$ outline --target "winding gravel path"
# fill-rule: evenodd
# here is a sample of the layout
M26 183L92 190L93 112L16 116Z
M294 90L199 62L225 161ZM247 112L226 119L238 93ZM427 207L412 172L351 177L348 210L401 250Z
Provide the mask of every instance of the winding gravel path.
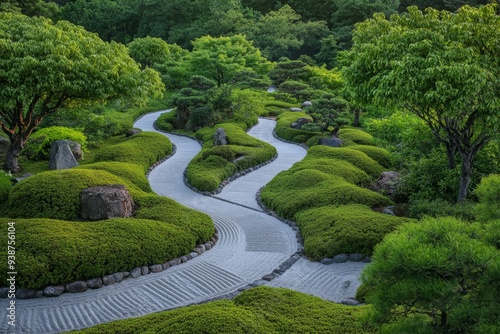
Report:
M219 241L213 249L192 260L159 273L126 280L121 283L78 294L66 293L59 297L24 300L16 300L16 327L7 326L7 316L0 317L0 333L55 333L88 327L105 322L139 316L163 310L184 306L230 295L241 288L260 281L263 276L270 273L297 252L298 246L294 232L289 226L262 212L255 199L255 193L278 173L289 168L305 156L306 151L301 147L279 141L272 136L275 121L261 119L258 125L248 133L275 146L279 155L275 161L228 184L219 195L211 198L194 192L183 184L183 173L188 163L202 148L197 142L189 138L168 134L169 139L177 146L176 154L153 170L149 176L150 184L156 193L169 197L185 205L210 215L219 231ZM347 263L328 266L300 259L281 276L266 284L272 286L286 287L338 302L353 296L359 284L358 277L364 263ZM163 111L145 115L134 126L147 131L154 131L153 122ZM3 310L7 307L8 300L2 299L0 303Z

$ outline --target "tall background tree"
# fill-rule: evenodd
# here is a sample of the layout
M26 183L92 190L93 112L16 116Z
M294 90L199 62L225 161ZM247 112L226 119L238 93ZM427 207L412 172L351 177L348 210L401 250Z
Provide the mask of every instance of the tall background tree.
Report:
M430 9L423 13L415 7L410 7L408 15L393 15L389 21L384 15L379 15L358 25L354 33L352 49L342 55L343 72L346 80L346 86L353 94L355 100L367 103L374 102L380 105L391 105L408 110L423 120L432 131L436 139L446 147L450 169L455 167L456 153L459 157L461 165L460 187L457 199L459 203L466 200L473 170L473 161L478 152L490 141L499 135L500 117L500 98L498 94L500 87L500 19L496 12L496 6L492 4L478 8L462 7L456 14Z
M31 18L23 15L10 13L0 13L0 127L7 134L10 144L3 169L15 172L20 170L17 159L26 141L45 116L58 111L62 106L121 98L128 98L138 102L145 102L148 96L161 95L164 87L157 72L151 69L140 70L138 64L128 55L126 47L120 44L104 42L96 35L66 21L60 21L54 24L50 20L39 17Z

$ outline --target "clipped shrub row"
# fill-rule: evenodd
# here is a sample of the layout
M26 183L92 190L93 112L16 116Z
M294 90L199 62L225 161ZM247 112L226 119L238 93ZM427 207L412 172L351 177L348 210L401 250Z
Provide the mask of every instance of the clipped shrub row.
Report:
M105 333L143 333L148 332L161 334L194 333L229 333L233 334L242 333L269 334L288 333L341 333L345 334L356 333L375 333L374 328L364 326L362 318L369 310L370 306L351 307L332 303L316 297L281 288L257 287L243 292L233 300L222 300L149 315L132 319L121 320L75 332L79 334Z
M314 259L319 260L325 257L332 257L341 253L353 253L370 254L373 252L375 245L381 241L385 235L393 231L398 226L409 219L402 218L375 212L368 206L357 204L338 206L325 206L311 209L300 212L296 215L296 221L301 230L304 240L304 248L306 253Z
M143 169L145 173L151 165L172 152L172 145L168 138L160 134L151 132L142 132L133 136L132 136L117 144L101 150L95 155L95 162L107 161L130 162L140 165Z
M181 227L164 222L145 219L117 218L94 222L72 222L50 219L16 219L16 244L21 246L16 247L16 269L18 273L16 283L18 287L38 289L51 285L56 285L78 280L84 280L107 275L114 272L127 271L139 266L156 264L184 255L190 252L196 244L194 236ZM7 270L6 265L7 261L2 261L2 271L1 278L5 283ZM2 230L7 230L7 220L1 219ZM8 239L3 235L0 239L5 245Z
M309 115L303 112L284 112L277 117L277 122L275 130L276 135L288 141L299 143L305 143L311 138L321 134L318 132L314 132L298 129L291 128L290 125L295 122L300 118L307 118L312 119Z
M186 171L187 181L194 187L202 191L213 191L217 189L222 181L230 177L239 171L258 165L271 159L276 155L276 148L249 135L238 125L229 123L225 123L217 125L212 128L203 128L196 133L196 137L204 142L203 148L200 152L189 164ZM216 129L221 127L225 129L229 144L221 146L214 146L213 142Z
M375 212L370 209L388 206L394 204L389 198L363 187L368 185L385 170L377 161L387 162L385 153L374 146L359 145L337 148L319 145L309 148L307 156L288 170L280 173L266 185L260 194L262 202L281 217L296 221L304 239L304 249L307 255L316 260L344 253L359 253L370 256L374 246L382 240L384 236L406 219Z

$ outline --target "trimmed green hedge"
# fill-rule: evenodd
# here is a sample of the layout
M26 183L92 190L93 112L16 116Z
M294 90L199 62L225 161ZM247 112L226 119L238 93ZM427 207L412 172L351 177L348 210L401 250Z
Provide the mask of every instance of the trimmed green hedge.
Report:
M123 142L103 149L96 153L95 158L95 162L106 161L113 161L135 163L141 166L146 173L150 166L172 152L172 145L169 139L162 134L150 132L142 132L125 139Z
M160 130L169 132L174 130L174 126L176 121L176 112L174 111L169 111L171 112L166 112L160 115L157 119L155 123L156 125Z
M12 186L11 183L11 177L4 172L0 170L0 203L7 201L9 193L10 190Z
M27 142L23 151L24 155L33 160L44 160L49 159L51 146L54 141L61 140L71 140L80 143L84 151L86 149L87 139L85 135L80 131L74 129L61 126L52 126L54 127L43 128L32 134Z
M356 204L337 207L328 206L302 211L296 215L296 221L301 230L304 241L305 252L311 257L318 260L327 257L332 257L341 253L361 253L365 255L371 255L376 244L382 241L385 235L393 231L398 226L405 222L412 221L409 219L374 212L367 206Z
M182 205L169 198L158 196L154 194L136 195L135 204L140 208L135 212L134 217L140 219L147 219L164 222L180 227L184 230L188 231L195 239L195 244L201 244L212 238L215 232L213 223L210 217L204 213L193 210Z
M359 187L346 181L338 176L332 176L317 170L309 169L303 169L298 171L287 171L279 174L261 191L261 199L269 208L284 218L293 219L298 212L312 208L329 205L362 204L372 207L379 206L384 206L394 204L391 200L382 195L367 189Z
M94 278L121 271L129 271L136 267L161 263L188 253L195 247L197 238L181 227L163 222L144 219L117 218L94 222L72 222L50 219L16 219L16 253L17 287L39 289L49 285L56 285L78 280ZM6 265L7 261L1 261L1 280L5 282L7 270ZM7 219L2 219L0 223L1 229L7 231ZM3 244L7 244L7 237L3 233L0 239Z
M143 192L132 183L102 170L68 169L40 173L30 177L15 185L10 192L8 204L9 210L8 214L12 217L27 218L48 218L72 220L78 218L80 209L80 195L83 190L90 187L114 184L122 184L126 186L133 196L138 193Z
M152 191L148 181L145 175L143 168L137 164L131 163L119 162L113 161L108 162L99 162L75 167L75 169L103 170L123 179L128 181L143 191L148 192Z
M316 297L286 289L265 287L258 287L243 292L233 300L222 300L200 305L195 305L169 311L162 312L132 319L121 320L75 332L75 334L149 333L166 334L190 333L231 334L243 333L266 334L290 334L317 333L346 334L375 333L375 329L364 324L363 318L369 310L370 306L353 307L332 303Z
M213 191L217 189L222 181L228 178L238 172L265 162L273 158L276 153L276 148L249 135L239 125L228 123L215 125L213 128L203 128L196 133L196 137L204 142L203 149L189 164L187 168L187 178L189 183L196 188L202 191ZM225 129L229 144L222 146L214 146L213 140L216 129L220 127Z
M374 146L368 145L352 145L347 148L359 151L360 151L364 153L384 167L387 168L391 167L391 163L390 156L388 151L382 148Z
M338 159L346 161L350 163L364 171L368 174L377 179L385 169L378 163L373 159L363 152L356 150L348 148L340 147L342 148L335 148L321 145L312 147L308 151L307 156L313 158L321 158Z
M297 119L302 118L308 118L312 120L311 116L303 112L284 112L277 117L277 122L275 130L276 135L286 140L298 143L305 143L311 138L321 134L318 132L312 132L304 130L290 128L290 124L296 122Z
M356 144L365 145L375 145L373 136L368 133L357 128L351 128L347 127L341 129L338 133L338 137L344 141L344 145L352 145Z

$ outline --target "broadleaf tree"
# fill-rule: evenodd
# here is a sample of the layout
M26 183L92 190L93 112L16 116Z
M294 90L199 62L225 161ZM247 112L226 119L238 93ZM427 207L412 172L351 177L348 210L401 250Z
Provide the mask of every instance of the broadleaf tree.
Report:
M54 24L51 20L40 17L31 18L20 14L0 13L0 127L7 135L10 141L10 146L7 153L4 168L13 172L19 172L18 158L28 138L46 115L56 112L62 107L78 103L124 98L144 103L149 96L161 95L164 88L158 73L150 69L140 70L139 66L128 54L125 46L114 42L108 43L103 41L96 35L66 21L60 21Z
M406 15L392 15L390 19L381 14L357 25L354 32L352 49L343 53L340 58L347 88L358 102L392 105L409 111L421 118L432 131L436 139L446 146L450 169L455 167L455 160L458 153L461 161L460 189L457 198L459 203L466 200L473 170L473 161L478 152L500 132L500 50L500 17L495 13L497 5L492 4L477 8L464 6L454 14L429 8L424 12L410 6Z

